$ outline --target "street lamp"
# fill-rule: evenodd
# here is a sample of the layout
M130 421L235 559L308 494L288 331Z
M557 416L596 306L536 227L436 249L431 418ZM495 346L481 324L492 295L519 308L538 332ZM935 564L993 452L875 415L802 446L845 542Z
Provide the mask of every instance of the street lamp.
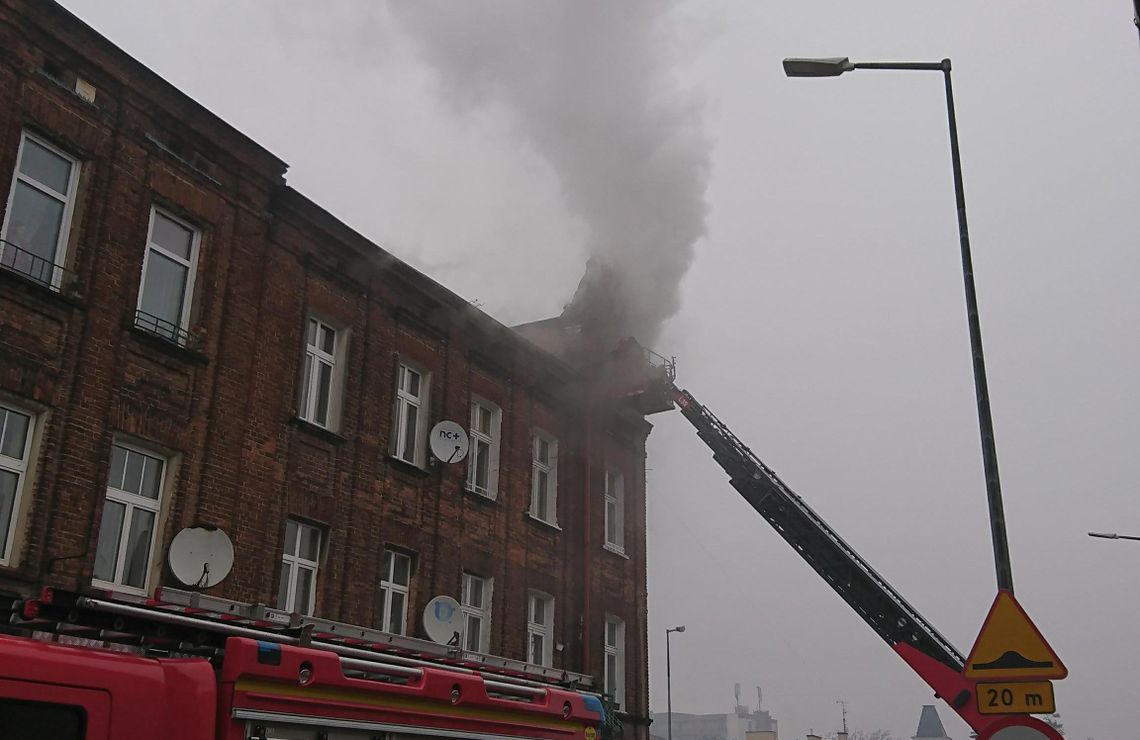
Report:
M963 274L981 441L997 582L998 588L1013 593L1013 584L1006 531L980 328L966 215L963 181L951 80L951 60L947 58L939 62L852 62L846 57L829 58L783 59L784 73L790 77L834 77L857 69L919 71L940 71L944 74L954 184Z
M666 630L667 652L667 724L668 740L672 740L671 723L671 676L670 653L670 640L669 642L670 633L674 632L683 633L686 629L684 625L680 625Z
M1096 538L1113 539L1140 540L1140 536L1121 535L1114 533L1107 533L1089 532L1088 536Z

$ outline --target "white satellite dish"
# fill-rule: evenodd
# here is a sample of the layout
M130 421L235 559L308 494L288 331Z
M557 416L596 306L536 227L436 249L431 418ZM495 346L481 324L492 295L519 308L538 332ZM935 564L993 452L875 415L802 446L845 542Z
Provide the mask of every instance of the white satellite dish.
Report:
M429 442L432 453L439 460L445 463L456 463L462 461L467 456L469 449L469 440L466 432L462 426L454 421L446 420L438 422L429 432Z
M423 625L426 633L432 641L442 645L458 645L458 636L461 630L463 617L460 605L455 599L449 596L437 596L429 601L425 608L423 615Z
M218 584L230 573L234 560L234 549L231 541L224 531L218 528L196 527L183 528L173 539L168 550L168 563L174 576L185 585L197 588L209 588Z

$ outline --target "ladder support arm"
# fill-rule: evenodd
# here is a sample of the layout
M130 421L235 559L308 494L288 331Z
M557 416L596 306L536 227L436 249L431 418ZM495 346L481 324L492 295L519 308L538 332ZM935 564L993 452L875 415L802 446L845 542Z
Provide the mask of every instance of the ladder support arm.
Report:
M673 387L673 400L711 451L715 460L729 476L731 484L753 508L757 511L869 626L893 648L904 645L955 673L962 673L964 657L898 593L876 571L715 416L687 391Z

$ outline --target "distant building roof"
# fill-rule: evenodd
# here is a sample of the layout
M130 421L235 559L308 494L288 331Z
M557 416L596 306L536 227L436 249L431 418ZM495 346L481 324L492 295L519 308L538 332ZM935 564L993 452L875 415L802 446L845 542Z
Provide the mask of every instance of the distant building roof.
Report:
M914 739L928 738L944 740L948 738L935 706L933 705L924 705L922 711Z

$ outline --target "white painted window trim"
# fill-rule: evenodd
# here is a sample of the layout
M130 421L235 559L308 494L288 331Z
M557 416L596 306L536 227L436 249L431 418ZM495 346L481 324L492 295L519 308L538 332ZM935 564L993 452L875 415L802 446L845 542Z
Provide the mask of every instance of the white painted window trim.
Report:
M603 669L604 675L604 689L607 693L611 693L619 710L625 705L625 623L621 619L607 614L603 631L604 651ZM615 657L615 675L610 675L609 662L609 656ZM609 625L615 625L615 641L611 644L609 637Z
M299 569L303 568L311 571L312 575L310 582L308 603L310 609L306 616L311 616L315 608L316 587L319 570L319 562L302 557L298 554L292 556L288 553L289 543L285 542L282 549L282 563L290 564L290 575L285 604L278 604L278 608L286 611L293 612L297 603L296 592ZM295 519L291 519L296 526L295 541L293 547L294 551L299 553L302 536L305 529L314 530L317 537L317 551L319 559L321 550L324 545L323 537L324 533L319 527Z
M36 431L37 415L30 411L5 402L0 402L0 408L9 413L15 413L29 418L22 457L17 459L0 454L0 469L15 474L17 478L10 519L7 525L6 547L0 554L0 565L9 565L14 553L17 525L21 517L21 509L24 490L27 484L33 440ZM1 450L6 427L0 427L0 448Z
M400 359L397 369L396 400L394 417L393 444L392 453L395 458L422 468L426 465L426 454L427 414L430 407L430 393L431 373L412 363ZM411 446L412 454L411 459L399 454L405 446L406 420L409 407L417 408L416 423ZM414 395L404 389L406 372L414 372L420 376L419 395Z
M471 439L471 448L466 485L467 489L492 500L497 499L501 437L502 409L495 404L477 396L472 398L469 428ZM487 486L481 491L474 478L479 454L478 443L480 441L486 444L488 449ZM477 415L480 408L491 412L491 423L490 436L477 429Z
M489 652L489 647L491 628L491 610L494 578L483 577L472 573L464 572L462 578L460 605L464 616L460 639L460 646L463 651L467 649L467 636L468 615L480 619L480 628L478 652L485 654ZM478 606L469 603L470 585L474 580L482 583L482 604Z
M316 426L335 431L339 426L346 351L349 331L311 314L306 316L304 328L305 350L302 365L302 383L298 400L298 418ZM327 402L328 412L324 423L316 419L319 385L319 370L322 365L330 368L330 382ZM321 329L327 329L333 333L333 350L331 354L320 348ZM316 323L315 344L309 342L309 326ZM306 373L304 360L308 360L308 372Z
M541 591L530 590L528 594L527 613L527 631L526 660L530 663L547 667L552 667L554 631L553 627L554 611L554 597ZM534 636L542 637L542 654L535 661L532 649ZM540 622L535 620L535 611L536 601L544 601L544 621Z
M531 502L529 512L530 516L550 525L557 527L557 500L559 447L557 438L542 430L535 428L532 434L532 451ZM539 459L539 440L546 441L549 449L549 463ZM547 517L539 516L539 499L543 494L546 498ZM541 491L539 472L545 472L547 483L545 490Z
M116 548L116 557L113 580L103 580L93 577L92 584L96 586L139 595L147 595L156 558L155 548L168 483L167 478L171 461L165 456L153 450L116 438L112 445L160 461L162 465L159 477L159 489L157 499L151 499L143 495L112 488L109 481L104 499L125 505L123 523ZM151 530L144 584L141 588L127 585L121 582L125 574L125 563L127 555L127 543L135 510L149 511L154 513L154 525ZM100 528L103 523L100 517Z
M67 258L67 249L70 242L70 230L74 209L81 165L78 160L42 138L24 129L19 143L15 167L5 212L3 225L0 229L0 239L8 240L9 220L12 214L12 204L16 190L17 182L21 181L54 199L61 200L57 191L27 175L20 172L20 165L23 156L25 141L30 140L66 160L72 165L69 175L68 191L62 199L64 207L61 219L60 232L52 261L54 265L51 284L54 289L58 290L62 279L62 272L58 267L64 265ZM3 253L4 244L0 242L0 257ZM25 249L22 245L15 245Z
M155 251L187 268L187 277L180 312L179 328L185 331L189 326L197 263L201 237L201 230L168 211L157 206L152 206L149 217L146 247L143 262L136 309L141 312L146 284L147 269L152 251ZM191 234L190 258L186 259L175 254L153 241L153 233L155 218L158 214L188 230Z
M381 631L393 633L391 622L391 605L393 592L404 595L401 619L402 631L395 634L406 635L407 627L408 602L410 597L410 588L412 560L410 555L392 548L385 548L385 553L392 555L388 571L382 575L380 586L382 593L382 602ZM402 558L408 561L408 584L399 584L394 579L396 558Z
M615 468L607 467L605 473L604 492L605 496L604 517L604 547L620 554L625 554L624 541L624 475ZM613 519L615 538L610 538L611 515Z

